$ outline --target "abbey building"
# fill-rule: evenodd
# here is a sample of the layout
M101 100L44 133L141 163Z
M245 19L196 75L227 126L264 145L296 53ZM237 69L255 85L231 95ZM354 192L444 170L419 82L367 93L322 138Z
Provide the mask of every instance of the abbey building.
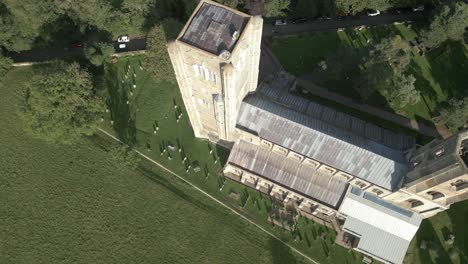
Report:
M177 39L168 45L168 49L187 111L196 136L216 142L233 144L229 159L223 170L225 176L264 193L281 202L295 207L299 214L312 219L330 223L354 249L386 263L401 263L411 240L416 232L422 219L432 216L449 208L451 204L468 198L468 132L463 132L444 140L435 140L424 146L417 146L413 137L385 129L356 117L292 94L295 88L294 77L286 73L271 77L259 84L258 79L263 20L259 17L253 17L210 1L202 0Z

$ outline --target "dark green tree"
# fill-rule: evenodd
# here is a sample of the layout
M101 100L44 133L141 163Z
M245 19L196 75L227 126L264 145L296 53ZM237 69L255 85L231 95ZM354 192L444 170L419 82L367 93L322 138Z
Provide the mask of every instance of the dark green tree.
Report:
M387 10L388 8L392 7L392 4L390 0L336 0L335 3L337 9L342 12L348 14L353 14L353 15L364 11L367 9L371 9L383 11L383 10Z
M101 99L94 94L90 74L86 71L81 69L77 63L68 64L61 61L57 61L49 65L45 66L36 71L32 77L30 82L26 84L24 91L24 98L22 110L19 115L24 122L27 133L51 143L59 143L70 144L75 142L84 135L91 135L97 128L100 116L104 109L104 105Z
M447 106L442 106L439 110L440 115L432 119L437 123L443 124L453 132L455 132L462 128L468 128L468 97L464 97L466 98L460 100L454 99L450 100Z
M294 7L294 15L298 17L307 17L311 18L317 16L319 11L318 1L312 0L297 0L297 1Z
M137 168L140 161L140 157L137 152L136 152L132 150L128 147L124 145L120 145L110 149L109 153L111 157L115 162L116 166L123 167L127 167L131 169L135 169Z
M412 58L411 48L408 42L404 40L399 35L389 38L384 39L371 50L369 58L369 64L382 63L388 63L392 67L395 72L404 72L407 68Z
M166 45L167 43L166 38L166 34L164 30L162 25L155 25L150 31L147 36L147 47L145 57L143 61L143 65L146 70L153 74L153 77L158 80L168 80L173 78L173 70L171 62L168 54Z
M20 51L27 50L31 48L36 38L45 30L47 30L46 24L55 20L57 16L54 11L54 6L48 1L25 0L20 1L14 0L4 0L0 2L0 33L1 31L0 46L5 46L8 50L15 51Z
M5 76L12 66L13 62L11 58L3 56L0 50L0 79L1 79Z
M438 47L439 45L448 40L457 41L463 40L467 31L468 23L468 4L464 2L461 1L455 2L448 5L442 5L437 11L433 17L428 29L422 32L422 37L426 46L432 48Z
M102 43L95 43L97 44L92 44L86 45L85 50L85 55L90 62L94 65L98 66L102 65L105 61L109 61L110 58L115 52L114 48L112 44Z

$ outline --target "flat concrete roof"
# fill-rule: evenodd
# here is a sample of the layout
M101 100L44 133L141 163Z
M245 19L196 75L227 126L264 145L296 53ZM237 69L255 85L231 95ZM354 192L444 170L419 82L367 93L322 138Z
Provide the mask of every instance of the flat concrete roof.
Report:
M189 22L180 40L186 43L219 56L225 49L231 53L238 39L246 25L250 17L241 13L223 6L207 2L203 2ZM236 37L232 37L236 34Z

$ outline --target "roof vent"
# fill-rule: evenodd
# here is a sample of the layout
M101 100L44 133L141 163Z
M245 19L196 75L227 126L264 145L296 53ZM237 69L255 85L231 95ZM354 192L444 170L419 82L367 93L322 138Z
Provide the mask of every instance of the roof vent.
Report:
M239 30L238 32L237 30L233 32L232 36L232 40L235 41L238 39L240 34L239 35Z

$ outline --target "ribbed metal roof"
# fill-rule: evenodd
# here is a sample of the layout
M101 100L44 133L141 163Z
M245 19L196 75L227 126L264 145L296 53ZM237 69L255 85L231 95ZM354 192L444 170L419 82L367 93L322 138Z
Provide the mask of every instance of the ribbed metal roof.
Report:
M312 102L306 101L302 98L284 95L280 102L273 100L262 92L247 97L242 104L238 116L237 123L240 128L256 134L260 137L325 164L365 180L389 190L395 190L408 170L406 159L403 151L396 148L392 148L377 139L383 134L391 133L371 124ZM296 110L307 102L307 114ZM296 102L298 106L291 108L292 102ZM335 123L337 119L350 121L339 121L340 126ZM396 141L388 138L388 142ZM284 102L290 100L289 104Z
M422 220L421 215L396 206L385 201L370 193L358 191L353 187L352 191L347 193L339 211L347 216L343 228L344 230L356 235L360 238L357 249L369 255L375 256L384 261L391 263L402 263L409 244L417 231Z
M339 180L328 175L326 175L311 167L304 165L298 161L270 151L266 149L250 143L241 140L235 144L229 156L228 163L235 165L289 189L335 208L338 207L347 189L348 183Z

